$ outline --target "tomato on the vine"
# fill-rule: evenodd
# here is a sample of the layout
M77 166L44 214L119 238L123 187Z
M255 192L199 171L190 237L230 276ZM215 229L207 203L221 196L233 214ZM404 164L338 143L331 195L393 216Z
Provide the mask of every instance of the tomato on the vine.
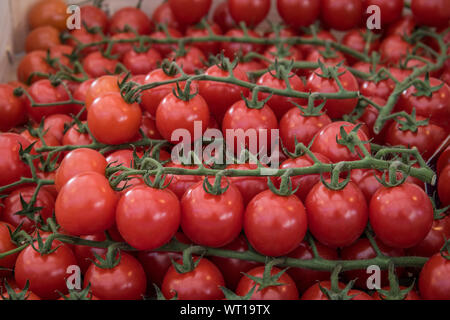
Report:
M168 2L173 14L180 23L185 25L189 25L194 24L200 21L208 12L212 4L212 0L169 0Z
M137 8L131 7L124 7L114 13L109 22L109 29L112 34L124 32L127 27L141 35L146 35L150 33L152 28L152 23L148 16L141 10Z
M0 172L3 172L0 176L0 186L5 186L19 180L23 177L30 177L31 173L30 169L22 159L19 151L22 147L23 151L30 145L29 141L21 135L13 133L2 133L0 136Z
M295 28L306 27L310 25L317 20L320 14L321 5L321 1L297 0L277 0L277 8L278 12L285 23Z
M431 257L423 267L419 277L419 289L421 297L426 300L450 300L450 260L448 260L448 254L443 253L437 253Z
M351 29L359 26L362 22L362 0L321 0L321 19L324 24L333 29L343 31Z
M245 21L246 26L251 27L255 27L265 19L269 12L271 5L271 0L228 0L228 6L230 14L234 21L238 24Z
M15 244L12 241L10 234L10 232L14 232L15 227L8 223L2 221L0 224L0 253L4 253L13 250L17 248ZM3 277L11 276L19 253L15 253L0 259L0 277L5 278Z

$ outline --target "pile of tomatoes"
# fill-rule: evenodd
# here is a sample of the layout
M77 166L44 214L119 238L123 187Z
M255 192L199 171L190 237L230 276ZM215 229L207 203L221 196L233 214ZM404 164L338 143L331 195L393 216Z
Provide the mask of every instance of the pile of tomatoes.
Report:
M96 5L86 4L81 7L81 29L67 30L67 4L62 0L40 0L31 8L28 19L31 30L25 40L26 53L17 68L17 81L0 84L0 286L2 299L140 299L144 298L187 299L220 299L246 296L252 299L325 300L337 297L358 300L385 299L450 299L450 220L447 209L450 204L450 78L449 41L450 4L445 0L412 0L406 14L404 0L228 0L212 7L212 0L170 0L162 2L151 15L137 7L125 7L109 15ZM280 130L280 169L294 169L346 162L351 168L336 178L326 172L269 178L261 175L218 175L176 174L176 170L214 170L214 163L186 165L171 159L171 148L179 141L172 133L181 128L194 135L194 122L200 122L202 134L208 129L226 130ZM390 287L397 289L386 269L380 274L381 292L368 287L369 274L365 268L345 268L347 261L382 261L384 270L390 257L404 264L391 270L400 281L401 294L389 295ZM381 30L366 30L367 7L377 5L381 11ZM413 178L404 169L396 172L375 164L393 159L417 173ZM284 25L265 28L268 13L274 3ZM384 120L381 132L373 128L379 115L389 104L397 115ZM309 268L290 267L284 257L319 262ZM221 169L258 170L257 164L233 163ZM173 173L145 175L156 168L173 168ZM81 287L69 287L70 277L79 275ZM428 65L430 71L411 79L410 74ZM350 165L363 159L374 165L355 168ZM332 98L320 100L311 99L312 94L331 94ZM290 45L284 41L301 36L304 43ZM343 272L331 274L332 264L345 266ZM382 160L373 157L381 150L387 153ZM308 94L292 98L286 91ZM351 94L345 100L332 95ZM211 248L204 257L200 247ZM437 176L428 177L431 165ZM299 153L299 143L309 150ZM436 193L429 192L432 183L436 185ZM336 31L345 32L338 42ZM194 41L203 37L211 37L210 41ZM228 41L218 41L216 36L225 36ZM401 93L398 88L409 83ZM244 37L253 41L237 41Z

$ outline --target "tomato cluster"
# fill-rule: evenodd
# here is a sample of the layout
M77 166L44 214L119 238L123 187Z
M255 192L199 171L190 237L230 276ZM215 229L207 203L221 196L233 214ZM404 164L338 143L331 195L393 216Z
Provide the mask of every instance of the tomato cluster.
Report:
M284 24L264 26L272 4L270 0L228 0L216 5L210 0L171 0L162 2L151 15L136 7L124 7L109 16L101 8L87 3L81 7L82 28L66 30L67 6L63 0L41 0L32 7L28 19L31 30L25 40L26 53L17 68L17 81L0 84L0 290L2 299L141 299L147 295L167 299L231 299L239 296L253 299L320 300L335 299L450 299L450 218L447 214L450 203L450 88L449 39L450 4L444 0L412 0L408 14L404 15L404 0L276 0L276 8ZM190 153L181 160L173 158L178 142L196 147L198 135L241 131L257 132L256 149L249 137L208 157ZM382 266L379 291L369 288L366 268L374 263ZM268 149L279 155L278 174L263 174L273 162L262 162L261 152ZM367 30L368 8L374 5L380 7L380 30ZM68 288L72 267L82 279L83 291ZM221 152L236 160L232 163L217 163ZM242 150L248 156L244 162L236 161ZM203 140L199 147L202 152L211 147ZM279 132L281 144L269 140ZM184 142L178 129L190 135ZM192 157L201 162L183 161Z

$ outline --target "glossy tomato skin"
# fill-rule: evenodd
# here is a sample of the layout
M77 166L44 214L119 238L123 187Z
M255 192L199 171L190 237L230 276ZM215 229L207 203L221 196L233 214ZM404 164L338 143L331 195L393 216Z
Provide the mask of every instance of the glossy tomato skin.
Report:
M174 15L172 11L168 2L164 2L155 8L155 10L152 15L152 21L156 24L165 24L168 26L167 27L176 29L180 30L182 26L181 25L177 20Z
M113 92L111 93L107 93L94 100L88 111L88 125L91 132L96 139L100 142L108 144L119 144L129 142L138 134L142 118L142 113L140 107L137 103L126 103L120 93ZM112 127L116 130L111 130Z
M305 99L298 98L294 98L276 95L273 95L267 103L269 106L276 114L278 119L282 118L284 114L295 106L289 101L292 101L300 105L305 105L306 101ZM266 73L259 78L257 82L258 85L272 87L270 88L284 90L288 87L287 86L285 80L279 79L275 77L270 73ZM305 87L301 78L294 74L291 74L289 80L290 85L292 89L301 92L305 92ZM261 99L267 99L270 94L259 92L258 97Z
M102 269L93 264L91 264L86 273L84 280L84 286L85 288L90 282L92 294L101 299L102 300L141 300L144 293L145 293L147 284L144 269L137 259L125 252L120 252L120 261L118 265L111 269Z
M123 31L127 25L133 30L135 30L138 34L145 35L151 33L152 25L151 21L143 11L137 8L131 7L124 7L119 10L111 17L109 26L110 32L114 34L119 33Z
M221 247L230 243L238 236L242 229L244 209L243 200L238 188L231 184L223 194L219 195L213 195L206 192L203 188L203 181L200 181L187 190L181 200L181 208L182 212L181 219L181 226L185 235L196 244L214 247ZM227 186L225 182L222 182L223 187Z
M110 75L106 75L95 79L89 80L86 84L87 87L84 100L86 108L89 109L90 105L94 102L94 100L103 94L111 92L120 92L119 84L120 78L116 76Z
M245 21L246 26L255 27L265 19L269 12L271 4L271 0L228 0L228 6L230 14L234 21L238 24Z
M63 187L58 195L56 202L55 214L58 222L68 233L75 235L87 235L94 234L105 231L114 224L114 220L117 201L117 197L106 178L102 175L96 172L86 172L78 175L68 181ZM83 192L83 198L79 197L80 192Z
M268 188L267 183L267 179L264 177L229 177L229 181L240 190L242 196L244 201L245 206L250 202L252 198L261 192ZM244 164L231 164L227 166L227 169L248 170L252 170L257 169L258 165L250 163L246 163Z
M450 18L450 5L448 1L442 0L429 1L423 0L411 0L411 8L414 18L418 24L423 25L427 25L433 27L443 27L448 26L448 22Z
M59 37L59 31L55 28L51 26L42 26L33 30L27 35L25 45L25 49L27 53L37 50L41 50L48 51L51 47L62 44Z
M436 167L436 171L438 174L439 175L445 167L449 165L450 163L450 146L448 146L440 155L437 162Z
M48 133L52 134L58 141L60 143L61 143L64 135L64 125L68 125L72 122L72 118L70 116L62 114L56 114L54 115L48 116L44 121L44 130L48 130Z
M151 46L158 51L159 51L162 56L165 57L169 54L174 51L178 48L178 44L155 44ZM173 28L168 28L167 32L171 37L176 38L180 38L184 35L178 30ZM149 36L156 39L163 39L167 38L166 32L162 31L156 31Z
M201 50L206 58L211 54L215 55L219 52L220 48L220 42L209 41L205 42L194 43L191 45ZM209 29L203 26L190 26L186 31L186 37L207 37L209 34ZM220 27L217 23L210 23L209 26L212 31L214 35L221 35L222 31Z
M295 152L295 141L302 143L307 147L315 135L324 127L331 123L331 120L325 113L319 116L304 116L302 111L298 107L293 107L283 115L280 121L280 137L283 144L290 152Z
M82 273L85 274L88 269L92 263L92 261L95 261L95 254L101 256L106 255L107 249L103 248L99 248L91 246L75 245L73 251L76 257L77 261ZM85 240L94 241L105 241L106 237L104 233L97 233L99 234L81 236L80 238Z
M82 65L84 69L89 76L93 78L97 78L105 75L114 73L118 63L118 60L108 58L103 56L101 52L95 51L86 56L83 61Z
M362 150L358 147L355 148L356 153L351 153L346 146L341 145L336 142L336 138L341 139L340 131L340 127L344 125L344 129L348 134L356 125L343 121L339 121L331 123L318 132L311 147L311 151L319 153L323 155L333 163L344 161L358 160L360 159L358 155L363 155ZM361 128L357 133L358 136L361 141L368 141L368 137ZM365 144L366 149L370 152L370 143Z
M168 270L163 281L161 290L167 300L173 298L176 294L179 300L219 300L224 298L224 293L220 290L220 286L225 286L223 276L218 268L212 262L202 257L201 260L193 271L183 274L179 274L172 265ZM182 264L182 260L176 260L177 263ZM198 257L193 260L197 261Z
M25 106L22 99L14 95L14 87L7 84L0 84L0 131L8 131L13 128L25 122L26 118Z
M450 217L446 217L439 220L434 220L433 224L431 229L425 238L417 245L407 250L407 254L414 256L430 257L440 251L444 244L446 239L450 238Z
M30 144L29 141L25 138L18 134L12 133L0 133L0 172L3 172L0 176L0 186L4 186L12 183L18 181L22 177L30 177L31 173L30 168L22 161L19 153L21 146L24 151Z
M322 75L320 68L314 71L308 78L306 87L307 91L316 92L329 93L338 92L339 90L338 85L335 80L321 77L318 75ZM330 118L341 118L344 114L348 114L352 112L356 106L358 99L356 98L349 99L328 99L326 102L324 107ZM345 89L349 91L358 91L359 87L355 77L347 70L343 67L339 67L338 72L343 74L338 77ZM323 101L317 100L315 102L317 105Z
M322 271L318 271L309 269L299 268L290 268L287 272L292 278L294 280L299 291L301 293L305 291L317 281L322 281L330 279L330 272ZM314 258L313 252L309 244L304 240L296 249L289 254L289 257L296 259L308 260ZM338 255L336 250L325 246L317 242L315 243L318 254L324 259L331 260L338 260Z
M99 27L102 31L106 33L108 31L109 21L107 14L99 8L93 5L83 5L80 9L82 24L87 26L88 28L92 28Z
M20 199L21 198L28 203L30 202L34 194L36 188L33 186L23 186L10 193L9 195L4 201L4 209L3 211L2 220L9 223L15 227L19 226L22 222L22 229L28 232L34 231L36 223L25 216L21 215L16 215L16 213L23 210L23 208ZM37 195L35 207L43 208L35 214L40 215L43 221L46 222L48 218L52 217L55 206L55 198L50 192L43 188L41 188Z
M165 139L173 143L177 143L181 136L171 136L178 129L184 129L188 130L190 134L191 142L194 142L194 130L195 122L200 122L201 134L204 133L208 125L210 118L210 114L208 106L205 100L198 94L187 102L176 97L173 93L169 93L161 102L158 107L156 113L156 123L158 130Z
M421 297L425 300L450 300L450 262L447 258L442 257L440 253L437 253L431 257L423 267L419 277L419 290Z
M45 26L49 25L54 27L63 32L67 27L66 22L69 15L67 12L67 5L64 1L60 0L42 0L44 1L39 1L33 6L31 8L28 14L28 21L32 30L41 26Z
M88 145L92 143L92 139L88 133L86 132L79 132L79 128L76 124L69 129L67 131L64 135L62 141L62 145L78 145L76 146Z
M42 255L29 246L20 253L17 259L15 269L15 279L19 287L24 288L28 279L30 286L30 290L43 299L47 299L54 300L60 297L57 291L66 294L68 290L66 282L66 278L70 275L66 273L68 266L77 265L75 256L70 248L60 243L52 242L52 250L59 246L55 251L47 255Z
M207 59L201 50L196 47L192 46L186 46L184 55L178 55L175 51L168 54L167 58L176 62L183 70L187 74L194 75L198 71L204 69L204 61L207 61Z
M320 14L321 2L319 1L297 0L277 0L277 8L278 12L282 18L285 23L295 28L305 27L308 26L318 19Z
M396 34L385 37L381 44L379 50L383 62L389 65L395 65L405 58L408 52L412 51L412 46L403 40L402 36Z
M115 43L112 48L111 53L115 56L121 59L123 58L124 54L131 50L133 50L133 46L138 46L138 42L126 42L124 43ZM125 40L135 39L136 35L132 32L123 32L125 33L120 33L112 35L110 39L117 40ZM156 49L154 46L152 47Z
M181 24L188 25L194 24L200 21L208 12L212 4L212 0L169 0L168 2L171 9L173 13L176 18ZM189 12L189 14L185 13Z
M359 52L363 53L365 52L367 33L367 29L363 28L359 29L354 29L347 32L342 40L343 44ZM378 49L379 45L379 40L374 36L370 42L367 54L371 55L372 52ZM345 57L347 61L351 64L355 63L360 60L350 55L346 54Z
M361 238L349 246L342 248L341 257L344 260L356 260L371 259L376 257L376 253L370 242L367 238ZM355 286L366 291L368 289L367 284L367 280L373 274L367 272L366 268L359 270L352 270L344 272L345 278L349 281L356 279ZM400 257L405 255L404 249L392 248L387 246L377 239L375 239L377 246L384 255L391 257ZM389 284L387 270L381 270L380 279L381 286L385 286ZM400 277L404 274L404 269L398 268L396 270L396 275Z
M287 196L281 196L274 194L271 190L266 190L255 196L247 206L244 218L244 230L248 240L254 249L261 254L269 256L281 256L287 254L296 248L301 242L305 235L308 223L307 216L303 204L295 195ZM268 213L267 208L272 208Z
M70 38L66 42L67 45L74 47L80 44L82 45L100 41L102 40L101 35L97 33L95 34L90 33L83 27L80 29L75 29L70 31ZM91 53L103 49L99 44L98 46L88 46L81 51L82 56L84 57Z
M99 152L95 150L86 148L80 148L72 151L67 154L56 171L55 182L56 189L60 191L63 186L72 178L77 175L81 173L88 172L97 172L103 175L105 173L107 162L104 156Z
M380 9L380 16L381 14L380 21L382 26L386 26L398 21L402 17L402 13L404 5L404 0L363 0L363 10L366 19L368 17L367 12L367 8L372 5L377 5Z
M402 36L406 35L410 36L414 30L415 26L415 21L412 15L405 15L400 19L390 25L387 31L387 35L391 35L396 34Z
M405 300L421 300L420 296L419 295L414 288L411 290L410 290L404 299ZM380 294L378 293L380 292L375 292L372 296L374 300L384 300L385 298L385 296ZM383 290L389 291L392 289L388 286L386 286L381 288ZM408 288L404 286L400 286L400 290L404 290Z
M177 175L167 174L166 181L171 181L168 187L171 191L175 193L180 200L184 194L190 187L199 182L202 178L201 176L189 175ZM174 162L170 162L164 165L167 167L181 168L190 169L196 169L199 167L195 165L188 165L186 166L180 163Z
M259 285L256 286L256 289L252 295L251 300L298 300L299 296L297 288L294 281L287 273L283 273L279 279L278 282L284 285L276 286L271 286L259 291ZM244 296L248 294L252 289L255 284L255 282L246 276L244 275L239 282L236 289L236 294L240 296ZM261 266L253 269L247 272L249 275L260 278L263 276L264 271L265 267ZM283 271L277 267L273 267L270 274L273 276Z
M124 54L122 60L126 68L134 75L141 75L146 74L150 72L156 68L158 63L162 60L160 53L154 49L150 48L147 52L139 53L138 54L135 50L131 50Z
M325 293L322 292L319 285L325 288L330 290L331 286L330 281L321 281L313 285L304 292L300 300L329 300ZM350 300L373 300L373 298L364 292L357 290L349 290L347 295L350 296L356 295ZM345 287L344 283L339 283L339 288L344 289Z
M7 252L16 249L16 245L12 243L10 234L9 230L14 233L15 227L8 223L2 221L0 224L0 253ZM5 277L11 276L19 253L15 253L7 256L1 259L0 260L0 268L4 268L0 272L0 277L4 278Z
M247 97L249 93L248 89L231 84L208 81L199 81L199 93L206 101L210 107L211 112L217 120L221 121L225 113L233 104L242 99L241 95ZM221 69L219 66L215 65L208 68L205 72L206 75L217 77L225 77L229 76L228 71ZM235 77L240 80L248 82L248 77L244 70L243 71L239 65L232 71Z
M152 250L160 247L170 241L180 226L180 204L178 199L174 193L167 189L157 189L149 187L145 185L139 185L126 192L120 199L117 206L116 215L116 224L121 235L130 245L139 250Z
M47 55L46 51L41 50L37 50L29 53L21 60L17 69L17 79L23 83L28 83L29 81L32 83L45 78L33 75L32 74L36 72L40 72L48 74L52 72L53 68L47 64L45 59Z
M423 240L430 230L433 222L433 211L430 199L426 193L418 186L410 183L403 183L402 185L390 188L382 187L376 191L371 200L369 209L370 213L370 222L373 229L378 238L384 243L389 246L397 248L407 248L415 246Z
M359 0L322 0L321 3L321 20L328 26L333 29L343 31L351 29L357 27L361 24L362 20L362 2Z
M440 201L443 207L450 205L450 165L447 165L442 171L438 179L438 193Z
M221 51L223 51L225 56L231 60L235 59L236 55L240 55L244 56L250 52L260 52L263 50L263 46L258 44L247 43L231 42L221 42ZM240 29L235 28L230 30L226 32L224 36L231 37L244 37L244 32ZM252 37L259 38L260 36L254 30L248 29L248 35Z
M237 25L236 24L230 14L227 0L223 0L219 5L217 5L213 13L213 21L219 25L221 29L225 32L235 27Z
M215 257L211 257L211 261L219 268L223 275L227 286L231 290L235 290L239 282L242 277L242 272L247 272L252 269L260 265L260 264L255 262L237 259L229 258ZM239 252L244 252L248 250L248 245L247 241L243 235L241 235L234 240L234 241L227 245L222 248L226 250L231 250Z

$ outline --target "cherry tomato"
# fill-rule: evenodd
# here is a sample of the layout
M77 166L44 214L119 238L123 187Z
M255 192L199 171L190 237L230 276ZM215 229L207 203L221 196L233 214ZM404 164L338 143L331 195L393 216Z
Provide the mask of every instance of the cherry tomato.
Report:
M297 29L303 27L309 26L319 18L321 1L297 0L277 0L277 8L278 12L285 23Z
M402 185L390 188L384 187L379 188L372 197L369 210L369 217L372 228L379 239L384 243L389 246L397 248L407 248L412 247L420 243L427 235L431 228L433 221L433 209L428 195L418 186L410 183L403 183Z
M96 172L86 172L78 175L68 181L60 191L56 200L55 213L58 223L69 233L75 235L87 235L94 234L105 231L114 224L115 212L118 198L110 186L108 180L103 176Z
M364 28L351 30L347 32L342 40L342 44L343 44L359 52L364 53L366 50L367 45L367 54L370 56L372 52L377 50L379 46L379 41L373 33L371 34L372 38L370 40L370 36L368 30ZM345 57L348 62L352 64L358 61L358 59L346 53Z
M409 36L413 33L415 26L415 21L412 15L406 15L399 19L395 22L390 25L387 31L387 35L391 35L396 34L400 36L404 36L405 35Z
M16 245L11 241L10 231L14 232L15 228L10 224L2 221L0 224L0 253L4 253L16 249ZM0 276L3 278L9 276L11 276L19 253L15 253L7 256L1 259L0 260L0 268L3 268L0 271Z
M268 14L270 10L271 2L270 0L228 0L228 6L230 14L234 21L237 23L245 22L246 26L252 27L256 26L264 20Z
M419 289L421 297L426 300L450 300L450 262L447 258L449 256L442 257L440 253L435 253L427 262L422 269L419 278Z
M105 33L108 31L109 21L107 14L99 8L93 5L83 5L80 9L80 13L83 26L87 26L90 29L97 27L101 29Z
M67 4L62 0L41 0L34 4L28 13L28 20L31 30L41 26L51 26L56 28L61 31L66 30L67 26L66 22L69 16L67 12Z
M105 58L101 52L96 51L91 53L84 58L82 65L85 71L90 77L95 78L105 75L114 73L118 63L118 61L114 59L110 59L106 57Z
M25 47L26 53L31 52L37 50L43 50L45 51L56 45L62 44L59 37L59 30L51 26L42 26L36 28L29 33L26 38Z
M46 62L47 53L41 50L37 50L29 53L21 60L17 69L17 76L18 80L24 83L28 83L28 82L32 83L44 78L32 74L37 72L47 74L51 73L53 70L51 66Z
M305 291L300 300L330 300L325 293L323 293L319 286L319 283L322 288L331 289L331 285L330 281L320 281L309 288ZM373 300L373 298L364 292L357 290L349 290L347 294L349 296L355 296L349 300ZM339 288L344 290L345 286L344 283L339 283Z
M72 145L81 146L88 145L92 143L92 139L88 133L83 131L80 132L80 127L79 129L78 125L74 125L64 134L62 142L63 145ZM86 123L82 123L85 124L86 126Z
M181 54L177 52L173 52L168 55L168 59L176 62L182 69L186 74L194 74L198 70L202 70L204 67L204 63L207 59L201 50L196 47L186 47L184 52Z
M211 262L202 257L195 269L189 272L181 274L176 271L173 265L169 268L164 278L161 289L166 299L170 299L177 295L178 300L219 300L224 298L224 295L219 286L225 286L223 276L218 268ZM182 260L176 260L177 263L182 264ZM194 261L199 260L196 257Z
M14 87L7 84L0 84L0 131L8 131L13 128L19 125L24 123L26 120L26 116L25 107L22 99L14 95Z
M241 193L243 198L245 206L250 202L252 198L261 192L267 189L267 180L263 177L247 177L244 176L240 177L229 177L230 182L238 188ZM242 164L231 164L227 166L227 169L246 170L255 170L258 166L257 164L247 163Z
M443 27L448 26L448 22L450 18L450 5L448 1L442 0L427 1L425 0L411 0L411 8L415 21L420 25L427 25L433 27Z
M138 260L129 254L120 251L120 262L115 267L108 269L100 268L94 264L91 264L86 273L84 280L84 286L91 285L92 294L103 300L141 300L147 285L145 272Z
M161 56L157 50L151 48L145 52L139 53L134 50L131 50L124 54L123 59L123 63L128 70L134 75L141 75L146 74L155 69L160 61L162 60Z
M95 99L105 93L114 92L120 92L119 84L120 78L116 76L106 75L100 77L96 79L88 80L86 86L88 86L87 90L85 94L85 100L84 98L86 108L88 109ZM89 82L91 83L89 86Z
M162 56L164 57L174 51L178 48L178 44L156 44L156 43L151 46L156 50L159 51ZM179 30L172 28L167 28L167 33L173 38L180 38L183 36ZM166 39L167 37L166 32L161 30L162 31L157 31L151 34L150 36L151 38L160 39Z
M368 18L367 9L370 6L374 5L379 7L380 13L380 18L381 26L386 26L396 22L401 19L404 6L404 0L363 0L363 11L365 14L365 18Z
M115 12L110 21L109 29L112 34L120 33L124 31L127 26L139 34L144 35L150 34L152 27L152 23L148 16L141 10L137 8L133 7L124 7Z
M447 165L443 170L439 176L438 186L438 190L439 198L441 202L443 207L450 205L450 165Z
M450 146L448 146L440 155L437 162L436 167L436 171L438 174L439 175L445 167L449 165L450 163Z
M189 175L178 175L166 174L166 181L171 181L168 187L171 191L175 193L180 200L185 192L192 186L201 180L201 176ZM184 165L180 163L170 162L164 165L167 167L179 168L192 169L196 169L199 168L195 165Z
M221 42L221 51L223 51L224 55L230 59L230 60L234 60L236 56L244 56L251 52L260 52L263 50L263 46L258 44L249 43L229 42ZM239 38L244 36L244 32L240 29L231 29L224 34L224 36L229 37L234 37ZM256 38L261 37L254 31L250 29L248 31L248 36Z
M77 261L82 273L85 274L88 269L92 263L92 261L95 261L95 257L94 253L100 256L105 255L108 249L102 248L98 248L93 246L79 245L74 245L73 251L76 257ZM106 237L104 233L98 233L98 234L82 236L80 238L85 240L94 241L105 241Z
M24 151L30 144L29 141L25 138L17 134L11 133L2 133L0 136L0 172L3 172L0 176L0 186L2 187L17 181L22 177L31 177L31 172L29 167L23 162L19 153L21 146Z
M322 50L325 48L322 46L316 46L308 44L302 44L304 45L299 45L298 47L301 51L304 57L307 57L312 51L317 50ZM320 30L318 33L317 31L315 35L318 39L325 40L329 40L335 42L337 41L336 37L328 31L326 30ZM309 40L315 36L312 34L306 34L302 37Z
M403 40L402 36L396 34L385 37L381 44L379 50L381 57L382 61L389 65L395 65L405 58L408 53L412 50L412 46L410 44Z
M322 0L321 5L321 19L324 24L333 29L342 31L349 30L353 28L358 27L362 22L362 2L359 0Z
M445 243L445 239L448 239L450 236L450 217L445 217L445 218L438 220L434 220L432 227L427 236L417 245L407 250L408 254L414 256L430 257L436 253L438 253Z
M299 296L297 288L294 281L287 273L283 273L277 282L281 285L267 287L259 291L259 285L256 285L256 288L250 300L298 300ZM248 294L252 289L255 285L255 282L246 276L244 275L239 282L236 289L236 294L240 296L244 296ZM264 272L265 266L260 267L256 267L246 273L254 277L262 278ZM273 276L283 271L278 268L274 266L271 270L270 275Z
M124 54L134 49L134 46L138 46L139 44L137 41L135 42L131 42L115 43L112 48L111 52L116 58L121 59L123 58ZM116 41L125 40L135 39L136 35L132 32L125 32L121 33L115 34L111 36L111 39ZM153 47L155 49L156 49L154 45Z
M219 25L221 29L225 32L235 27L237 25L236 24L231 16L229 9L227 0L224 0L226 1L222 1L219 5L217 5L213 13L213 21Z
M421 300L420 296L418 294L414 289L411 289L407 294L404 299L405 300ZM374 300L382 300L386 298L386 297L378 292L375 292L372 296ZM386 286L381 288L383 290L389 291L392 289L388 286ZM408 288L404 286L399 286L400 290L404 290Z
M182 24L189 25L194 24L200 21L208 12L212 4L212 0L169 0L168 2L171 9L174 15L178 21Z
M163 2L158 6L156 7L152 15L152 21L156 24L161 24L159 25L165 24L168 28L172 28L180 30L182 27L180 23L181 22L178 22L173 13L168 2Z
M220 42L208 41L209 42L204 42L192 43L192 46L197 48L201 50L207 58L210 54L215 55L219 52L220 48ZM197 25L191 26L186 30L186 37L194 37L192 38L201 37L205 37L209 36L209 31L207 27L203 25ZM213 34L218 35L222 35L222 31L217 23L212 23L214 24L209 24L209 27L213 33Z
M75 47L78 45L84 45L92 43L101 41L103 39L99 33L89 33L83 26L79 29L75 29L70 31L70 37L67 41L66 44L70 46ZM81 51L82 56L86 56L90 53L98 51L102 49L102 45L95 45L97 46L91 45L93 46L88 46Z

